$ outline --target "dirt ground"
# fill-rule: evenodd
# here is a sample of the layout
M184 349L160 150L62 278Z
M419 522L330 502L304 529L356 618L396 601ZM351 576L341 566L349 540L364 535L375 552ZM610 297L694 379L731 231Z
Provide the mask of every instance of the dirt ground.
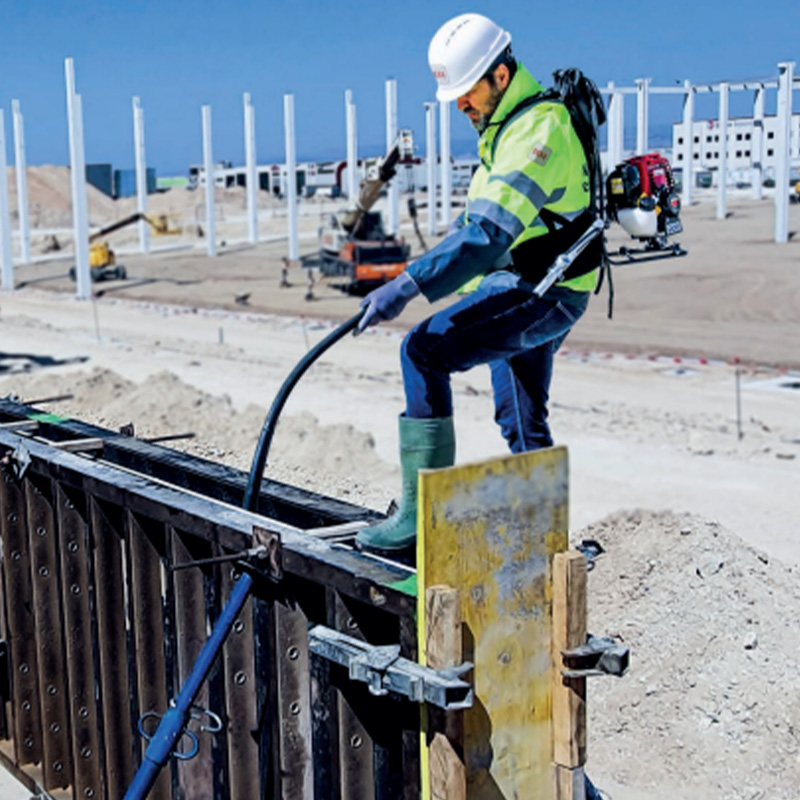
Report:
M608 797L620 800L686 797L797 800L800 777L800 606L798 517L800 469L800 357L797 345L800 310L800 242L774 245L772 202L731 197L729 220L716 221L713 199L701 202L684 212L686 258L617 268L614 320L606 320L606 293L596 298L556 361L551 418L556 441L570 447L571 539L596 538L605 548L590 576L590 627L594 633L616 635L632 648L632 667L625 679L599 678L589 685L589 775ZM31 400L69 392L74 397L50 405L52 410L112 427L133 421L140 436L193 432L179 447L244 468L249 466L266 407L297 360L339 322L357 312L358 300L319 283L307 302L307 276L292 267L288 289L279 286L284 240L248 247L235 244L238 222L231 220L230 244L212 261L198 248L150 256L123 254L131 281L97 284L94 301L75 301L64 260L17 268L22 290L0 297L0 391ZM397 324L343 340L310 371L291 396L277 433L266 474L374 508L384 509L398 489L396 417L404 408L397 353L404 330L432 310L416 299ZM504 444L493 422L489 372L479 369L454 378L459 462L504 453ZM301 251L312 250L320 213L301 216ZM264 219L264 230L279 237L280 218ZM800 230L800 207L791 206L790 229ZM235 301L240 293L250 293L245 306Z

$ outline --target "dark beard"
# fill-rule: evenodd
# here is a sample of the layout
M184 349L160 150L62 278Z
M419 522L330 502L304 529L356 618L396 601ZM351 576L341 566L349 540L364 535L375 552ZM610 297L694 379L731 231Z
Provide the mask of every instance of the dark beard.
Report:
M478 118L474 120L470 119L470 123L473 127L480 135L485 131L489 124L491 118L491 114L489 115L481 114Z
M491 107L488 113L482 114L475 120L469 119L470 123L480 136L488 127L492 117L503 96L503 92L496 87L493 80L493 76L490 76L490 88L491 92L489 100Z

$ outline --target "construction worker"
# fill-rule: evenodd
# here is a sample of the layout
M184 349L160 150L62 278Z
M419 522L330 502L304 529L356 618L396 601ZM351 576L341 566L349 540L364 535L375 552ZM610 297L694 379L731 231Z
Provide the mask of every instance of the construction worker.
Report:
M512 55L510 34L483 15L468 13L452 18L437 31L429 46L429 64L438 84L437 99L455 102L479 134L480 166L472 178L465 209L444 240L395 279L365 296L359 330L396 317L418 293L433 303L472 282L471 292L410 330L400 351L407 409L399 418L400 453L403 481L402 500L390 518L358 533L360 548L402 558L416 542L417 470L450 466L456 457L450 375L481 364L490 365L495 404L495 418L513 453L552 445L547 406L554 354L587 306L589 295L596 285L603 249L598 240L581 254L562 280L539 298L532 291L559 254L567 250L592 223L586 156L564 105L551 100L535 101L544 89Z

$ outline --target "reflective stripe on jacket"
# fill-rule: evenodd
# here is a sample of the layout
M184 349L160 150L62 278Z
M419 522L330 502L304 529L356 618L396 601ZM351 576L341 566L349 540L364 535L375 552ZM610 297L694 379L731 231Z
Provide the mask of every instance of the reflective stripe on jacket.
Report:
M470 183L466 210L460 219L458 229L407 269L425 296L432 302L456 290L472 279L479 278L508 256L508 252L528 240L547 234L548 230L538 213L545 208L571 221L588 207L590 198L585 155L581 144L571 124L568 110L558 102L544 101L525 108L506 121L520 102L544 90L521 63L478 143L481 163ZM595 271L559 284L580 291L589 291L595 288L597 275ZM500 140L494 141L501 124Z

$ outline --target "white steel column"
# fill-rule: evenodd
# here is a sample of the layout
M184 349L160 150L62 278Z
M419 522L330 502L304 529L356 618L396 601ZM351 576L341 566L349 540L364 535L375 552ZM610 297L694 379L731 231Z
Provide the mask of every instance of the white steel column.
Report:
M775 209L775 243L788 243L788 214L789 198L792 97L795 62L782 62L777 65L779 69L776 132Z
M761 199L763 195L765 137L764 132L765 98L765 86L760 86L755 92L753 112L753 121L752 153L753 169L752 173L753 195L754 199Z
M294 96L287 93L284 97L285 147L287 186L286 196L288 211L288 234L289 242L288 257L290 262L299 260L298 223L295 135Z
M608 119L608 171L612 170L623 160L624 154L624 95L618 91L614 91L614 84L610 82L609 87L610 95L607 115Z
M12 100L12 107L15 150L15 166L17 193L17 207L19 222L20 261L24 264L31 262L28 198L27 193L27 169L25 149L24 121L18 100Z
M648 132L649 116L649 90L650 78L636 79L637 91L637 155L645 154L648 150L649 144Z
M345 94L346 116L346 142L347 146L346 155L347 160L346 165L346 192L348 197L352 202L357 199L359 186L357 156L357 129L356 108L353 102L352 91L347 90Z
M683 131L684 145L683 156L684 160L682 186L682 202L685 207L691 206L694 176L694 91L690 81L685 79L684 84L685 92L683 114Z
M81 99L75 90L74 60L68 57L65 61L66 89L68 118L72 200L76 286L76 295L78 299L89 299L91 291L91 280L89 264L89 248L88 213L86 191L82 109Z
M203 153L206 183L205 190L206 212L206 233L207 255L211 257L216 257L215 210L215 173L213 155L212 128L212 111L210 105L202 105Z
M144 113L140 103L140 98L135 96L132 101L133 109L134 133L135 167L137 202L137 211L145 215L148 210L147 175L144 128ZM150 247L150 239L149 224L143 219L139 219L138 226L140 249L142 253L149 253Z
M397 82L393 79L388 79L385 84L386 114L386 152L388 153L397 141L398 126ZM388 222L387 233L396 235L399 231L399 169L398 174L392 180L387 190L388 200Z
M726 81L719 84L719 119L718 123L720 139L720 155L718 163L718 181L716 219L724 220L727 215L727 166L728 144L729 96L729 85Z
M426 126L426 164L428 208L428 233L433 236L438 234L437 216L436 137L436 103L430 102L425 104Z
M440 101L440 138L441 168L441 221L444 229L448 230L451 220L451 212L452 178L451 155L450 120L450 102Z
M7 174L7 161L5 135L5 120L3 111L0 107L0 270L2 277L1 285L3 290L11 292L14 288L12 248L12 241Z
M244 119L246 186L248 231L248 241L253 244L258 243L258 184L256 146L255 110L251 102L251 97L249 93L244 93L243 97L244 111Z

